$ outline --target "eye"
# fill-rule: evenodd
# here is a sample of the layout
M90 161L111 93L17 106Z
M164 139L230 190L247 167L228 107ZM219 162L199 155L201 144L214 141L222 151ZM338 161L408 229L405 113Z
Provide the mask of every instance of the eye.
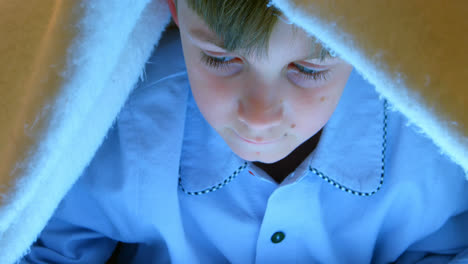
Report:
M323 70L312 69L296 63L292 63L290 67L294 72L295 75L300 78L304 81L310 80L319 81L326 81L330 70L327 69Z
M240 59L233 57L228 56L220 57L210 56L203 52L201 52L201 59L204 64L216 70L225 71L230 71L232 70L231 65L232 67L235 63L238 67Z

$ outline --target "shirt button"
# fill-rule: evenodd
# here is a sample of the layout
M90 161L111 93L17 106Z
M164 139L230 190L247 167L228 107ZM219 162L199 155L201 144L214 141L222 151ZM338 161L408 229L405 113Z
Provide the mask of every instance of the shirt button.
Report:
M285 236L285 234L283 232L279 231L277 232L276 232L272 235L271 240L274 243L279 243L284 240Z

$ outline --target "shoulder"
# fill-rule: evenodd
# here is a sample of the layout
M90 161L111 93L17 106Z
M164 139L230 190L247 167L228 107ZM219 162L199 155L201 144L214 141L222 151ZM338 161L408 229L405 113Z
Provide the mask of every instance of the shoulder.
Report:
M464 172L460 166L455 163L436 146L432 139L427 136L420 128L408 120L404 115L397 111L393 110L389 111L388 138L389 143L388 148L388 153L403 166L421 171L428 170L445 171L464 176Z
M136 223L141 213L139 202L145 194L141 194L143 189L152 188L153 193L178 179L169 177L154 177L159 173L173 174L176 170L179 160L181 145L183 140L183 129L185 118L185 112L189 87L179 36L177 30L165 32L158 46L154 51L147 63L142 78L131 94L90 163L64 199L57 211L56 216L80 223L90 228L101 231L111 236L134 236L130 234L114 234L114 230L122 230L130 232L132 224L128 222L126 227L118 220L123 217ZM89 217L77 214L78 211L89 211ZM103 224L95 219L106 219L110 222Z
M448 205L452 206L454 211L461 210L468 210L465 200L468 192L468 183L465 172L462 167L455 163L436 146L432 139L422 132L420 128L413 124L403 115L399 112L393 111L389 113L388 143L386 154L386 171L388 171L389 176L387 180L398 186L401 191L406 190L413 195L424 195L426 202L432 204L434 211L437 206L441 205L440 211L447 210Z
M147 61L140 77L138 84L129 97L128 101L130 102L140 97L144 97L153 92L155 86L163 87L168 86L161 83L181 83L188 82L186 75L186 71L179 31L175 28L168 28L163 34L160 41L153 51L152 55ZM165 89L169 92L170 89Z
M102 203L102 208L109 208L118 207L122 210L132 210L132 203L138 195L140 176L145 174L147 170L155 171L162 170L164 164L178 163L178 154L170 155L171 151L165 148L169 146L176 148L183 140L183 127L185 119L185 112L189 87L178 31L173 29L164 33L160 42L146 64L143 77L130 95L128 99L92 160L68 196L89 196L91 200L97 203ZM158 159L157 163L153 162Z
M124 107L119 115L118 120L121 130L128 127L127 123L137 122L141 125L145 125L141 120L157 120L161 123L174 121L174 116L170 113L177 113L185 110L188 92L190 88L185 65L180 39L179 31L175 28L169 28L164 33L159 43L146 63L139 82L128 98Z
M165 132L178 129L184 117L186 104L189 87L178 29L170 28L164 32L160 41L145 65L142 77L130 95L103 142L86 171L89 174L112 174L114 179L125 171L121 164L126 161L129 157L145 147L138 143L148 137L154 138L161 124L167 123Z

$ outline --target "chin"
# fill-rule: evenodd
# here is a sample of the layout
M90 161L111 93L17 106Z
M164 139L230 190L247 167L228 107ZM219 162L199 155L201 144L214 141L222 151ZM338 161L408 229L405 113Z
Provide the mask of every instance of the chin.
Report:
M283 158L288 155L278 155L278 153L272 154L273 153L261 152L258 155L257 152L253 151L246 152L244 151L239 151L233 150L234 153L241 158L247 161L253 162L257 162L269 164L275 163L283 159Z

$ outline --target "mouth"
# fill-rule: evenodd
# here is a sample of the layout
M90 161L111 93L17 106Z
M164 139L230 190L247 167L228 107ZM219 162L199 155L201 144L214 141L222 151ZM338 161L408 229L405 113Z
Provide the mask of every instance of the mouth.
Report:
M256 145L265 145L269 144L274 143L280 140L282 138L274 139L276 140L262 141L261 142L254 140L248 139L241 136L234 130L235 133L239 138L248 143Z

